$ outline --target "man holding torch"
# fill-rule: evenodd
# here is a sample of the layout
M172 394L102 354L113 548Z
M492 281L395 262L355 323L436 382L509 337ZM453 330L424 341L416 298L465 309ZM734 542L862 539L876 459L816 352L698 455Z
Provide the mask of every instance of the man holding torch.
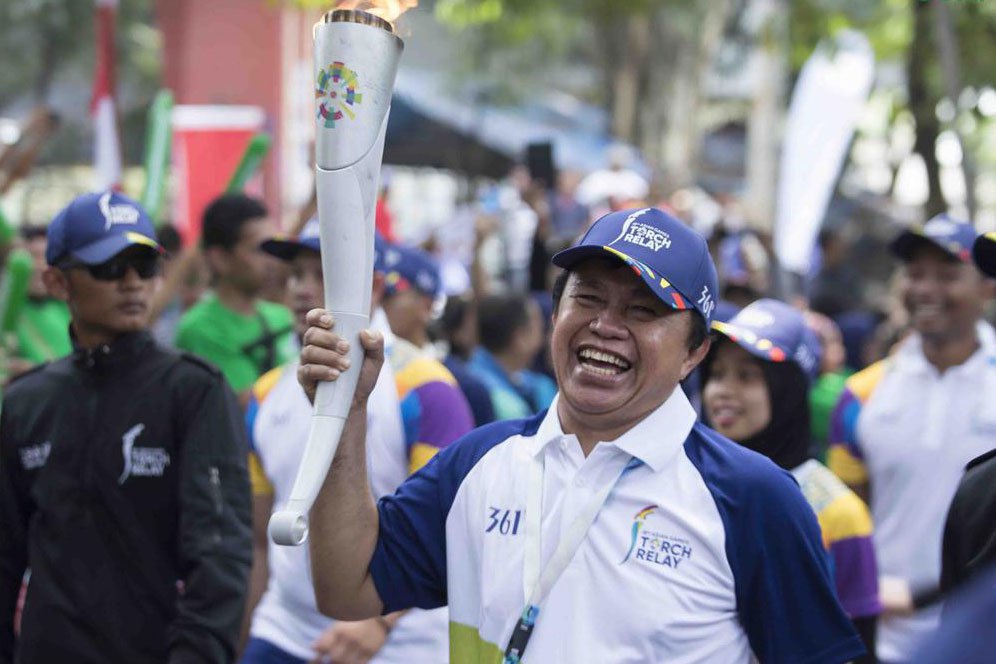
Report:
M555 255L553 263L565 269L554 289L552 352L559 392L549 410L529 419L500 422L477 429L442 452L391 495L374 504L366 477L365 440L367 401L383 362L383 338L367 330L358 337L364 354L340 446L311 512L312 577L319 609L340 619L357 620L413 606L450 606L450 659L454 662L751 662L846 662L864 650L838 602L814 514L790 476L759 455L739 447L700 424L678 384L705 356L717 288L715 270L703 239L661 210L647 208L612 213L595 223L578 245ZM336 333L336 322L327 310L310 311L298 379L312 399L318 382L333 380L349 369L348 342Z

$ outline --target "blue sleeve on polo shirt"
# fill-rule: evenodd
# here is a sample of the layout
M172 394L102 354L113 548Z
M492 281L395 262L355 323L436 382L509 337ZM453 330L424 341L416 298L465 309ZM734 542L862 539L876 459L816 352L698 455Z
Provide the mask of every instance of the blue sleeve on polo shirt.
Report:
M816 518L792 477L764 457L732 443L701 424L696 424L684 448L712 494L726 531L726 553L734 576L738 614L754 653L761 662L795 664L845 662L863 654L864 647L836 597L834 582Z
M379 524L378 540L369 569L386 613L415 607L436 608L447 604L446 569L446 519L459 488L466 476L488 451L514 435L528 435L536 431L546 411L528 419L496 422L472 431L439 453L424 467L405 481L394 495L384 497L378 502Z

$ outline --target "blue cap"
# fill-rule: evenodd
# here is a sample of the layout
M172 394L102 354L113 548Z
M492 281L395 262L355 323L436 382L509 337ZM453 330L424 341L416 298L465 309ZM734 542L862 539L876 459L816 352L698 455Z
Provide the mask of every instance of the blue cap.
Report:
M139 203L117 192L107 191L82 195L76 198L57 214L49 226L47 233L46 261L51 266L70 256L86 264L94 265L106 262L122 251L132 246L144 246L159 253L163 251L157 241L154 225Z
M819 339L813 330L807 325L801 312L780 300L762 299L754 302L740 311L727 323L716 321L712 323L712 329L737 344L753 355L765 361L774 362L795 362L812 381L818 373L822 352Z
M611 256L619 259L631 266L657 296L666 304L677 310L695 310L703 317L707 325L711 322L718 295L717 274L705 240L680 221L657 208L641 208L610 213L595 222L576 246L564 250L554 255L552 260L555 265L568 270L586 258Z
M726 322L732 319L741 309L739 306L727 300L721 299L717 301L717 305L713 313L713 321Z
M387 294L393 294L413 288L425 295L433 298L440 294L441 286L441 278L438 266L428 253L418 249L385 243L382 260L385 276L385 285Z
M380 232L375 231L374 252L374 273L386 273L385 258L385 253L390 244L382 235Z
M744 240L744 234L736 233L725 237L720 243L718 250L719 271L723 273L723 280L725 284L746 286L750 285L750 273L742 252Z
M990 232L977 237L974 242L972 252L973 257L978 268L990 277L996 277L996 232Z
M263 242L259 247L265 252L285 261L291 261L303 250L308 250L320 253L319 223L317 217L312 217L306 224L296 239L283 235L278 235Z
M954 258L964 262L970 262L972 255L972 247L976 237L975 227L969 222L954 219L944 213L934 217L924 224L904 231L891 242L890 248L894 255L904 261L910 260L915 249L926 243L935 246Z
M308 250L321 253L318 217L312 217L306 224L296 239L285 236L279 235L265 241L261 245L262 250L282 260L291 261L303 250ZM375 235L374 264L374 271L383 273L385 271L383 263L383 255L388 244L378 231Z

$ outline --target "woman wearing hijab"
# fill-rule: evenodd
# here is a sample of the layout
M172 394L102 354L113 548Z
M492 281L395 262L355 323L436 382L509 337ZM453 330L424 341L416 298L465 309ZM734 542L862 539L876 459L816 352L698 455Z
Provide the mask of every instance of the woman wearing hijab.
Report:
M743 309L727 323L713 322L716 338L702 368L703 416L715 430L740 444L763 455L793 474L817 516L822 531L824 544L831 557L839 600L863 639L869 653L874 653L875 619L880 612L875 557L871 540L872 524L868 507L827 468L812 458L809 399L811 385L819 366L820 342L798 311L780 301L761 299ZM874 661L872 654L860 662Z

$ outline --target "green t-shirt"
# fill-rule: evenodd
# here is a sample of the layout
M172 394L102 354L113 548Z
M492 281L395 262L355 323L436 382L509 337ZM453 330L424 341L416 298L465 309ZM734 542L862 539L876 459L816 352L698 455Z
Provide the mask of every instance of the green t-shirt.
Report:
M293 314L283 305L262 301L257 302L255 315L242 315L223 305L214 293L209 293L180 318L175 342L177 347L200 356L219 367L234 391L239 392L249 389L257 378L271 369L291 360L295 353L292 337Z
M29 299L25 304L16 327L17 347L16 356L34 363L46 362L68 355L72 349L69 331L71 316L67 305L59 300L47 298L38 300Z
M846 382L851 372L847 371L822 374L811 389L809 398L811 417L811 435L816 447L816 457L822 460L825 458L827 447L831 441L828 440L831 415L845 387Z

